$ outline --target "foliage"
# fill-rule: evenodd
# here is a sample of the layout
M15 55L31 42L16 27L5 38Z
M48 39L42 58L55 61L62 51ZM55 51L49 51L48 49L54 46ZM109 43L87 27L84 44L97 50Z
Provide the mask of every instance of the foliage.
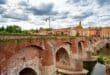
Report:
M110 56L106 56L105 55L104 60L106 64L110 64Z
M104 64L110 64L110 49L105 47L101 49L99 55L98 54L99 58L104 59L102 60L106 63Z
M1 26L3 27L0 27L0 34L32 34L38 32L38 30L32 30L34 29L28 30L22 30L22 28L20 26L16 25L10 25L6 27Z
M2 26L0 29L0 31L4 31L6 29Z
M98 62L102 64L105 64L104 58L101 56L98 57Z
M41 26L40 31L49 31L53 29L51 28L42 28Z
M20 33L21 31L21 27L20 27L16 25L10 26L12 25L8 26L7 26L5 30L10 33Z
M103 64L110 64L110 56L106 55L99 55L99 59L98 57L99 62L101 62Z

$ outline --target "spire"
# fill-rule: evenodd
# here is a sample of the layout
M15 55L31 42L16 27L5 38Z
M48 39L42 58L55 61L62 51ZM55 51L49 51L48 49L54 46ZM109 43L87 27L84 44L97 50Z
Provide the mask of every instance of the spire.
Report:
M82 22L80 20L79 24L74 28L79 29L83 29Z
M81 20L79 23L79 26L82 26Z

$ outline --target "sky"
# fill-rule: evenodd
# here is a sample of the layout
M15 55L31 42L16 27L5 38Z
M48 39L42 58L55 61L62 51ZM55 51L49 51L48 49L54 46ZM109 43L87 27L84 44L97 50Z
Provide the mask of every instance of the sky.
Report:
M106 26L110 26L110 0L0 0L0 26L14 25L18 25L24 29L37 29L41 27L48 28L49 26L49 15L50 17L50 27L53 28L61 28L74 27L81 21L83 25L83 27L91 27Z

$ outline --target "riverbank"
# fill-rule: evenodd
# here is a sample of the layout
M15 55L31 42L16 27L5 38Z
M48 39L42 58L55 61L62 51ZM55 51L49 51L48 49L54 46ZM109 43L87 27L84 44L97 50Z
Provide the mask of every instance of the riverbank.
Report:
M110 75L110 47L105 47L103 48L102 48L98 54L99 57L103 59L101 60L103 60L106 67L106 75Z
M110 48L105 47L103 48L102 48L98 54L98 57L103 59L105 64L110 64Z

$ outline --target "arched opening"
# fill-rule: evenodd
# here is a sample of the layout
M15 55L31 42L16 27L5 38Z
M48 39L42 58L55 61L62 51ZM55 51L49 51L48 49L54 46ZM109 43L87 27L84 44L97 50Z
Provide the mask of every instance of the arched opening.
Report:
M26 68L22 70L19 72L19 75L37 75L37 74L33 69L29 68Z
M93 41L91 40L89 40L90 44L93 44Z
M81 42L78 42L78 47L80 53L82 50L82 46Z
M107 43L106 45L106 49L107 47L109 50L110 46L110 43Z
M83 51L83 48L84 44L83 46L84 42L83 41L79 41L81 42L78 42L78 51L79 55L82 55Z
M57 51L56 56L56 62L59 62L65 64L70 64L68 63L69 59L69 56L65 49L63 48L61 48Z
M56 66L57 68L68 69L70 66L70 61L69 56L67 52L64 48L60 48L56 53Z

